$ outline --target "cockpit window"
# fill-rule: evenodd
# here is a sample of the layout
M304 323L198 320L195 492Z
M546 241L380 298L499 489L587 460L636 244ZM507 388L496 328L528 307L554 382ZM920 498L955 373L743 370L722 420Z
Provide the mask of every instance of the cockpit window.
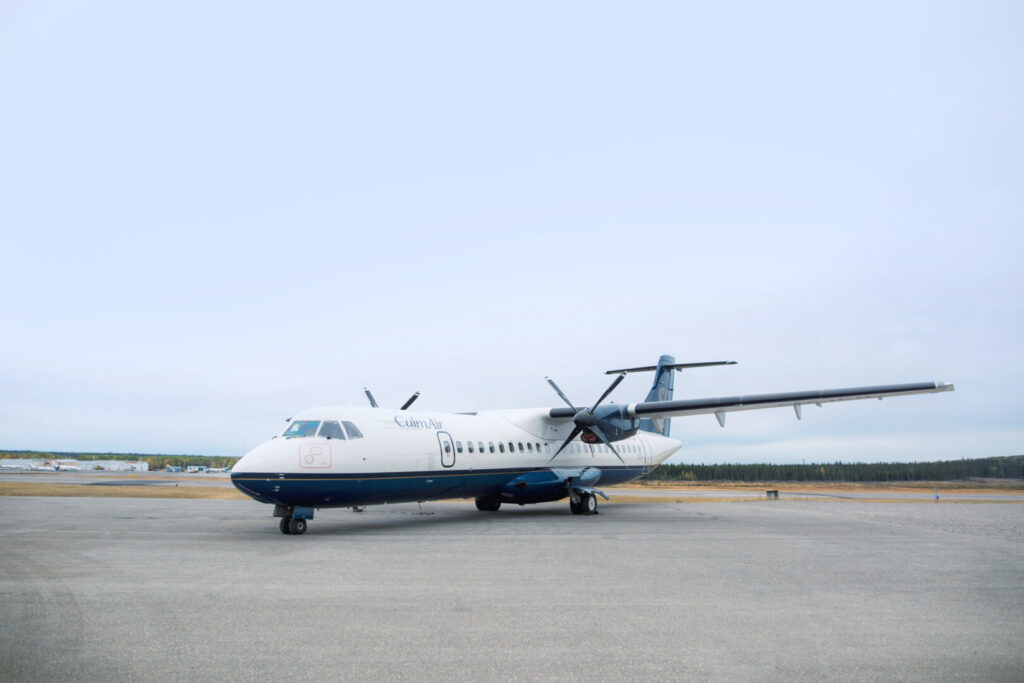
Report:
M340 424L336 421L324 421L317 435L323 438L336 439L346 439L345 434Z
M348 421L343 421L342 423L344 427L348 434L348 439L354 439L363 438L363 435L360 431L352 422Z
M309 437L315 434L320 423L319 421L296 421L292 423L286 431L283 436L288 438L295 437Z

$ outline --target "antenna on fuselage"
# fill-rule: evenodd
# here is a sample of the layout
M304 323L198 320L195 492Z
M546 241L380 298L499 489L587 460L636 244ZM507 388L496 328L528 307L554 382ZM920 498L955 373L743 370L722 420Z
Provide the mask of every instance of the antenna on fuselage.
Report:
M370 390L366 387L364 387L364 391L370 403L371 407L375 408L379 407L375 399Z
M401 407L400 410L406 410L420 395L420 391L416 391Z

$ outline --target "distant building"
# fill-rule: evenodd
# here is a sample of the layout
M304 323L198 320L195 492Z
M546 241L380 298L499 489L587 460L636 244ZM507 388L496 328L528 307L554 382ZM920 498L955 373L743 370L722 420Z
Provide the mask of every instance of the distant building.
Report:
M8 459L0 460L0 467L7 469L53 469L59 471L89 471L96 470L149 472L149 463L144 461L102 460L82 460L61 458L49 460L43 459Z
M144 472L149 471L149 463L144 461L131 461L109 460L98 460L89 462L90 466L99 466L100 469L111 471L135 471Z

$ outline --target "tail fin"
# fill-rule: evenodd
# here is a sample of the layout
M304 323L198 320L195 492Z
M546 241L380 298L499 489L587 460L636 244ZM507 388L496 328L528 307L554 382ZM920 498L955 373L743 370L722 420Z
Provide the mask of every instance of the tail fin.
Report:
M668 366L675 364L675 357L668 355L662 355L654 369L655 375L652 387L646 397L644 402L672 400L674 385L674 369ZM642 419L639 423L639 429L644 431L653 432L668 436L670 429L670 418L661 418L659 419Z
M606 371L606 374L615 374L653 371L655 376L653 385L644 402L666 401L673 399L674 380L673 371L692 368L735 364L735 361L720 361L689 363L675 363L674 357L667 355L662 355L656 366L647 366ZM670 418L656 418L654 419L640 419L638 429L668 436L670 427Z

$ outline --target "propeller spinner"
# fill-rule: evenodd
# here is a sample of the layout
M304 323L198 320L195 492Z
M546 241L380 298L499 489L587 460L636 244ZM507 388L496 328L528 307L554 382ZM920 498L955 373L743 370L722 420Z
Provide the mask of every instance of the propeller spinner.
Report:
M595 412L600 405L625 377L625 372L619 374L592 407L579 409L571 402L550 377L545 379L565 403L576 412L573 418L574 428L567 438L549 461L554 460L579 434L584 433L583 440L588 441L587 436L595 437L593 442L599 441L608 447L624 465L625 464L622 458L615 449L605 434L598 425L599 419Z

